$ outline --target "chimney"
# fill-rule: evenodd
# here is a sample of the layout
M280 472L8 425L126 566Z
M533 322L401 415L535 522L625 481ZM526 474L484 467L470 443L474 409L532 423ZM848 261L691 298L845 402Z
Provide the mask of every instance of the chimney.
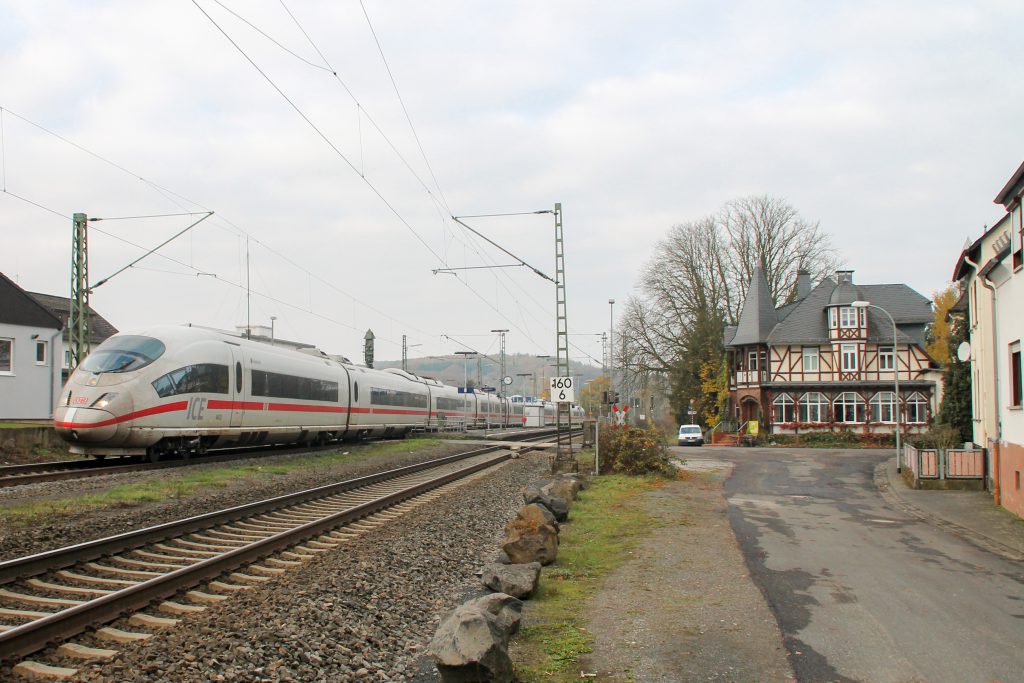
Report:
M811 289L811 280L809 271L803 269L797 270L796 289L796 300L802 300L808 295Z
M837 280L837 284L853 284L853 270L837 270L836 273Z

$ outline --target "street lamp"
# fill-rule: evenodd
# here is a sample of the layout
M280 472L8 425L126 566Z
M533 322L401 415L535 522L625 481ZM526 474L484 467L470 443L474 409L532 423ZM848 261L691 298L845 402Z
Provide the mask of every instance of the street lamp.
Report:
M517 373L517 377L526 378L526 377L530 377L531 379L535 377L535 373ZM524 381L523 390L524 395L526 392L525 382Z
M278 316L270 316L271 326L271 344L274 345L275 341L275 322Z
M889 312L885 309L879 306L871 304L867 301L853 301L850 306L860 309L874 308L885 314L892 324L893 336L892 344L893 352L893 363L895 398L895 420L897 471L901 473L902 455L900 448L900 420L901 412L899 386L899 374L897 344L897 329L895 321Z

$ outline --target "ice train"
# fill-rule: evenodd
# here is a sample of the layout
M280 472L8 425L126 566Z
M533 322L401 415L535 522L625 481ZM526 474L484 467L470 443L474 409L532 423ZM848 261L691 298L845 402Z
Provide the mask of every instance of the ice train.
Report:
M486 426L499 427L522 426L527 422L552 424L555 419L555 405L517 402L486 393L460 393L458 388L396 369L378 370L357 366L310 349L300 350L241 338L211 329L187 326L159 326L113 336L99 345L71 375L60 396L53 427L70 445L70 451L92 456L204 452L211 448L267 444L316 443L373 436L402 436L415 429ZM580 419L584 411L573 405L573 419Z

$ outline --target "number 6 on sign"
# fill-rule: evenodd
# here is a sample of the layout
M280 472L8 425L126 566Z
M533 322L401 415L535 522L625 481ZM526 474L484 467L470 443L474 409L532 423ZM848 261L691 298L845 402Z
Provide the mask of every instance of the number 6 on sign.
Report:
M557 403L574 402L574 382L572 377L552 377L550 380L550 390L551 400Z

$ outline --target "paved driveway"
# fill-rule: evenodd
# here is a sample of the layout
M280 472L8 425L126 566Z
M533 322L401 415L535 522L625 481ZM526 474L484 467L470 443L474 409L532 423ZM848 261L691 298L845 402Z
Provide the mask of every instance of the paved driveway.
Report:
M872 483L875 466L892 456L890 451L786 449L676 449L682 458L714 458L736 463L734 473L726 484L730 520L749 569L779 621L794 670L799 681L941 682L1024 682L1024 567L980 549L949 533L889 507Z

